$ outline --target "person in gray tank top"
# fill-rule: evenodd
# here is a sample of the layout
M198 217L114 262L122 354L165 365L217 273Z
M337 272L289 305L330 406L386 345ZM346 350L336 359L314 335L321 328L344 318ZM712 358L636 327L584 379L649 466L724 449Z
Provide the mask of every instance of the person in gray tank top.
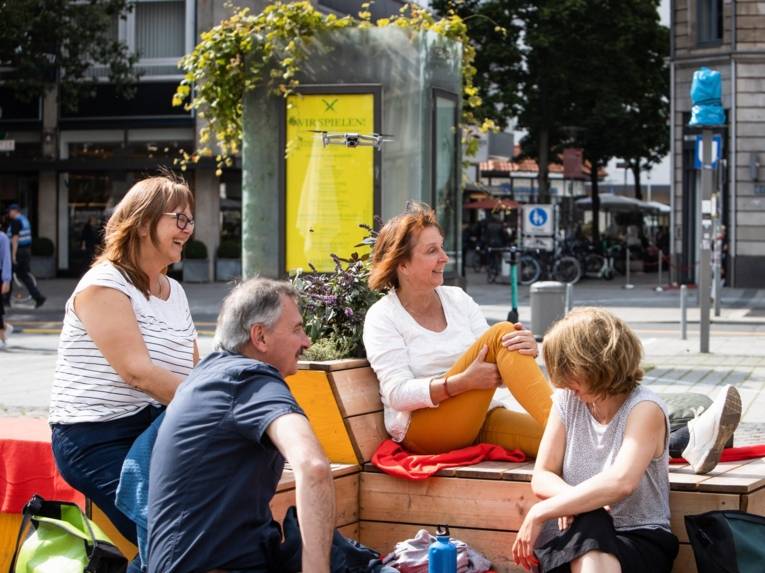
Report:
M669 573L678 550L678 539L670 532L669 517L668 441L669 427L666 405L652 392L640 386L642 348L638 338L623 321L607 311L596 307L573 310L545 335L543 353L549 376L556 388L553 405L541 443L532 479L532 491L542 500L529 510L518 532L513 548L513 558L525 568L557 573L566 571L607 573L652 571Z

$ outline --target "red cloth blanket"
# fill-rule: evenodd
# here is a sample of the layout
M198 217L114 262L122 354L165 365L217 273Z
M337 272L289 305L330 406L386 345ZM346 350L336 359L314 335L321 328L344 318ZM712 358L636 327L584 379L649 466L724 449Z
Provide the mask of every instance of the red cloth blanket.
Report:
M720 462L731 462L751 459L765 457L765 444L756 445L727 448L723 450L720 460ZM688 463L682 458L671 458L669 463L673 464Z
M51 447L51 432L46 420L27 418L0 418L0 513L20 513L31 497L36 493L46 499L73 502L84 508L84 496L66 483L57 470Z
M525 454L521 451L516 449L511 451L497 445L483 443L460 449L439 454L427 455L416 455L405 451L399 443L387 438L378 448L372 457L372 463L387 474L410 480L423 480L443 469L453 467L471 465L486 461L498 461L521 462L526 460Z

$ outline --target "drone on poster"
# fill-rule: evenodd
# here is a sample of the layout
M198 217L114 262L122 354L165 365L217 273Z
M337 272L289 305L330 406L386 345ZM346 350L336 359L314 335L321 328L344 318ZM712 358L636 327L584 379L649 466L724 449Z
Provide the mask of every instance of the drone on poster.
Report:
M362 146L366 146L373 147L379 151L382 149L384 143L393 141L392 135L386 134L378 134L376 133L366 134L346 132L331 132L315 130L309 130L315 133L321 134L321 138L323 146L334 145L343 145L349 148L356 148Z

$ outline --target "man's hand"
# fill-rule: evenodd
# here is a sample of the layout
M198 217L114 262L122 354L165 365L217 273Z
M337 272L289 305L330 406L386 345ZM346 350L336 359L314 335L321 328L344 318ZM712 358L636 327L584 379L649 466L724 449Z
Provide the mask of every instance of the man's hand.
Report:
M0 288L0 294L6 294L11 291L10 290L10 282L3 282L1 287Z
M335 521L335 497L330 465L307 419L300 414L290 413L279 417L270 424L266 432L273 443L286 459L295 474L296 502L302 541L302 573L330 573L330 553Z
M507 333L502 337L501 342L504 347L511 351L518 351L520 354L535 357L538 355L538 350L537 343L532 332L526 329L522 323L519 322L514 325L515 330Z

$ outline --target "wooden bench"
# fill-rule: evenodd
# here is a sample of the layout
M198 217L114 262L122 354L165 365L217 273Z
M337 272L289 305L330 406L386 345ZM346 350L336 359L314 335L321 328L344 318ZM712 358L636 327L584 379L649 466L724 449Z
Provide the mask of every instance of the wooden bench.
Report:
M386 437L377 379L366 361L339 361L327 363L301 363L302 371L287 380L298 401L304 409L332 462L338 454L346 461L351 454L363 469L360 475L358 540L384 554L391 550L397 541L413 537L419 528L434 529L435 524L448 523L454 536L465 541L489 557L499 573L524 571L512 562L511 549L515 534L529 508L537 501L529 486L534 463L486 462L471 466L445 470L426 480L415 482L392 477L382 473L368 461L379 444ZM696 573L696 568L683 520L685 515L720 509L737 509L765 515L765 458L741 462L720 464L711 474L697 476L686 466L670 466L670 504L672 529L682 543L673 569L675 573Z

